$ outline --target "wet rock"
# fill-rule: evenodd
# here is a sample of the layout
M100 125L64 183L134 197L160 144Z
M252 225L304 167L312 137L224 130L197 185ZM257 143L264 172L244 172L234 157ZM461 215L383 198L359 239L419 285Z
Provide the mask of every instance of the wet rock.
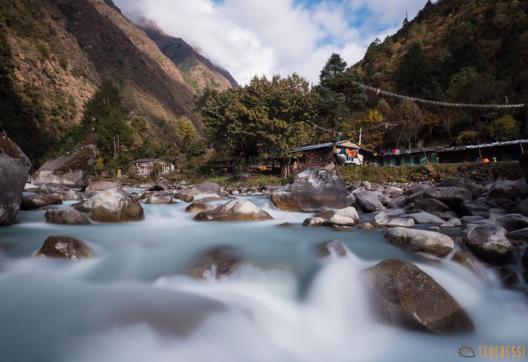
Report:
M467 200L462 203L462 208L464 215L471 216L480 216L486 218L490 217L490 207L484 200L480 199L481 200Z
M451 259L455 262L463 266L477 275L481 275L479 270L476 261L467 253L459 250L454 253L453 254Z
M122 187L119 183L106 181L98 181L96 182L90 182L88 186L86 187L85 191L88 192L98 192L107 190L112 189L117 189Z
M360 229L365 230L372 230L376 228L370 223L363 223L356 226Z
M472 199L473 195L470 191L464 188L458 187L436 187L428 190L424 193L424 198L436 199L436 200L440 201L452 209L457 209L461 206L464 201Z
M508 232L506 236L513 244L519 245L524 243L528 243L528 227L522 229Z
M60 198L56 197L46 194L42 193L31 195L23 197L22 202L20 208L22 210L33 210L52 205L58 205L62 204L62 200Z
M24 187L28 177L28 173L31 167L31 164L28 158L10 138L2 131L0 134L0 226L7 225L14 223L21 204Z
M519 276L517 272L514 268L513 266L501 266L503 267L498 267L496 270L502 284L505 288L514 289L520 285L520 280Z
M433 231L413 229L402 227L391 228L386 230L385 235L393 244L406 248L412 251L434 255L439 257L443 257L449 254L454 248L454 241L449 236Z
M471 332L475 329L473 323L464 310L450 294L430 276L412 263L396 260L386 260L365 271L365 283L370 292L374 313L384 322L406 328L423 330L437 334L449 334Z
M348 191L344 182L335 172L322 168L312 168L301 173L296 176L292 184L280 188L271 192L271 200L273 204L282 210L290 211L315 212L330 209L341 209L350 206L353 201L348 196Z
M362 191L355 194L357 203L361 206L362 209L368 212L373 212L381 210L384 207L380 199L380 195L376 192L366 191Z
M175 203L175 202L170 194L155 194L149 196L144 199L144 203L147 204L158 204L156 205L165 204L171 204Z
M99 192L90 198L74 206L79 211L88 213L88 214L92 220L100 222L120 222L139 221L144 219L144 212L139 202L121 190L117 189L112 189L101 192Z
M390 223L391 218L400 216L404 214L405 214L405 210L401 209L388 209L380 212L375 216L374 221L378 226L386 226Z
M230 275L241 265L242 259L238 251L232 247L220 246L211 249L200 255L195 265L190 268L189 273L190 275L200 279L212 280L217 279L221 279Z
M475 183L469 179L460 177L451 177L446 180L438 184L438 186L443 187L455 187L462 188L468 190L472 193L473 198L477 197L481 194L483 190L482 186Z
M350 252L344 243L338 240L333 240L327 242L321 243L317 245L317 253L320 258L329 258L327 257L336 258L349 256Z
M389 186L385 188L385 194L390 197L392 198L396 198L402 196L404 191L401 188L393 186Z
M35 185L54 184L66 185L71 187L84 188L87 186L89 177L95 166L97 155L97 151L94 145L83 147L76 151L47 162L36 171L33 177L33 182Z
M49 236L46 240L36 255L40 257L56 258L60 258L73 260L91 258L93 253L85 243L78 239L66 236Z
M194 199L196 196L202 194L213 194L217 196L221 193L221 187L216 183L206 182L191 186L181 190L176 194L176 198L177 198L186 202L199 201ZM202 196L202 201L204 201Z
M421 213L416 213L408 214L407 216L412 218L418 224L440 224L444 223L444 220L430 213L426 212L419 212Z
M257 207L256 205L249 201L241 199L236 199L229 202L209 211L203 211L197 214L194 219L198 221L261 221L274 219L267 212Z
M415 201L415 205L419 210L427 212L432 214L442 219L447 220L458 217L456 213L448 206L442 202L436 199L428 198L423 199Z
M288 222L284 222L286 223L282 223L276 226L276 227L281 228L287 229L289 228L293 228L297 226L296 224Z
M518 180L509 180L501 179L494 182L487 196L491 199L497 199L514 200L519 198L524 199L528 193L528 187L524 179Z
M395 218L391 218L387 224L385 225L388 227L411 227L415 225L415 221L411 218L401 217L397 217Z
M193 198L193 202L208 202L220 200L221 198L222 197L217 194L211 193L202 193L195 195Z
M476 255L478 258L491 264L501 264L508 263L512 258L512 253L515 248L513 244L506 238L506 229L498 225L488 224L481 225L470 225L466 231L465 242L474 255Z
M154 185L148 189L148 191L155 192L165 191L167 189L161 185L157 184Z
M439 226L442 228L452 228L462 226L462 221L458 218L454 218L447 221L448 222L444 222Z
M509 214L501 216L495 218L496 222L507 230L512 231L522 229L528 227L528 217L518 214Z
M185 211L188 213L197 213L214 209L214 206L210 204L202 202L198 202L196 203L192 203L188 205Z
M484 218L480 216L465 216L460 219L464 224L470 224L480 220L484 220Z
M73 208L69 208L64 210L50 210L46 211L45 216L46 222L52 224L82 225L90 224L91 223L88 217L84 214Z
M358 222L359 218L357 211L354 207L348 207L343 209L332 211L324 211L315 215L313 218L305 220L306 226L319 226L323 225L328 226L353 226Z
M516 210L523 215L528 216L528 199L523 200L523 201L516 205Z

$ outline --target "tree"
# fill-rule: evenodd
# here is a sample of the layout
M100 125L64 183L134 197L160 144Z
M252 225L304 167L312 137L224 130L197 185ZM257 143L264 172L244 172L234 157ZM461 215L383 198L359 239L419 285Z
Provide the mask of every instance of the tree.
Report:
M409 101L402 101L394 110L391 115L392 122L398 124L398 126L395 130L396 134L396 142L397 144L402 140L406 141L408 149L412 149L413 143L415 144L423 128L425 121L425 116L423 112L415 102Z
M495 140L500 141L504 141L516 139L519 137L519 123L510 115L504 115L494 121L491 127Z
M441 92L433 71L430 60L426 57L422 47L419 43L413 43L403 57L399 67L395 75L395 79L398 90L408 95L434 99L438 97Z
M303 145L311 139L312 129L309 122L313 122L316 114L317 95L311 88L306 80L295 74L286 78L275 76L270 80L265 77L259 78L255 77L247 86L227 90L223 92L210 91L206 92L199 103L205 126L204 130L209 142L214 145L217 152L221 152L243 164L259 158L278 157L285 160L289 159L292 147ZM284 167L284 174L289 173L287 163Z
M87 103L83 120L82 125L86 133L94 135L98 149L105 161L112 159L117 159L121 156L121 151L132 144L132 131L128 123L127 113L123 105L119 89L113 85L111 81L103 81L96 92L92 99Z
M347 65L338 54L332 54L320 74L320 84L317 88L317 92L319 97L319 108L318 106L319 119L323 125L334 130L334 134L338 132L342 122L350 118L352 112L365 109L366 99L364 94L354 82L355 78L353 74L347 71Z

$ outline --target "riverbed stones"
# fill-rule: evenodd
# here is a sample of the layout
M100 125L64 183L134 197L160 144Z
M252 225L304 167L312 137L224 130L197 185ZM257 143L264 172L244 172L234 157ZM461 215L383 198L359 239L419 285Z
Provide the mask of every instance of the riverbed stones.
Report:
M423 198L425 199L416 200L414 203L415 207L422 211L428 212L442 219L447 220L453 218L458 217L456 213L448 206L444 203L439 200L432 198Z
M203 211L197 214L194 219L198 221L257 221L272 220L273 218L265 211L261 209L251 202L243 199L235 199L217 207L215 209L207 211Z
M45 216L46 222L52 224L80 225L85 225L91 223L88 216L73 208L69 208L62 210L50 210L46 211Z
M361 206L362 209L368 212L375 212L380 210L384 207L380 199L380 195L378 192L366 191L362 191L355 194L356 199L357 203Z
M456 210L461 206L464 201L472 199L473 195L470 191L464 188L452 186L453 187L438 187L432 188L424 192L424 198L429 198L438 200L445 204L451 208Z
M100 222L120 222L139 221L144 219L144 212L139 202L121 190L117 189L110 189L96 194L88 199L74 206L79 211L88 213L88 214L92 220Z
M407 216L413 219L418 224L440 224L444 223L444 220L430 213L426 212L418 212L420 213L416 213L408 214Z
M507 214L505 215L499 216L495 218L496 222L503 227L508 231L512 231L522 229L528 227L528 217L518 214Z
M62 199L48 194L42 193L38 193L32 195L24 196L21 203L20 209L25 211L38 209L47 206L54 205L58 205L62 204Z
M175 203L175 202L170 194L153 194L146 197L143 202L146 204L160 205L165 204L171 204Z
M214 209L215 207L211 204L203 202L195 202L188 205L185 210L188 213L197 213Z
M474 328L473 322L465 311L451 295L429 275L413 264L405 261L388 259L365 271L365 284L370 293L374 314L386 323L410 329L417 329L443 335L472 332Z
M443 257L449 254L454 248L454 242L452 238L446 235L433 231L413 229L402 227L397 227L395 228L387 229L385 232L385 236L394 244L408 249L413 252L417 252L429 254L440 257Z
M316 212L331 209L341 209L350 206L353 201L348 196L348 191L346 185L340 177L333 171L322 168L313 168L297 174L292 184L274 190L271 194L271 200L275 206L282 210L287 211Z
M94 182L90 182L88 186L86 187L85 191L88 192L99 192L104 191L110 189L114 189L121 188L120 184L116 182L104 181L98 181Z
M359 216L357 210L353 207L346 208L332 211L324 211L317 214L312 218L307 219L303 225L308 226L352 226L356 224L359 220Z
M176 198L186 202L200 201L205 202L206 197L211 198L220 199L221 188L219 184L210 182L205 182L196 185L190 186L181 190L176 194Z
M201 254L194 265L189 270L189 274L195 278L209 280L221 279L227 277L237 270L242 263L242 259L238 251L234 248L226 246L219 246L208 250Z
M82 241L78 239L66 236L49 236L46 240L36 255L40 257L54 258L58 258L74 260L89 258L93 256L90 248Z
M3 130L0 134L0 226L7 225L14 223L21 204L22 196L27 179L31 164L28 158L12 140L11 140Z
M510 262L512 258L512 254L515 248L511 242L506 236L506 229L499 225L490 224L474 225L469 225L465 234L465 242L474 255L476 255L478 258L491 264L496 264L500 265Z
M89 177L94 169L97 156L97 150L94 145L90 145L81 148L74 152L70 153L49 161L42 165L35 173L33 177L33 182L36 185L51 184L58 184L78 188L85 188L88 183Z
M490 217L490 207L484 200L480 199L478 200L467 200L462 203L462 209L465 215L470 216L480 216L486 218Z
M324 242L317 245L317 253L320 258L336 258L345 257L351 254L350 252L344 243L338 240L332 240L330 241Z

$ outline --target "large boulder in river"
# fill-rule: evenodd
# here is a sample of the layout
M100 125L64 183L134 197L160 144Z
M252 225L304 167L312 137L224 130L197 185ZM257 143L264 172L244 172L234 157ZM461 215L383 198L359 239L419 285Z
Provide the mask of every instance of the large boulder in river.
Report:
M386 230L385 235L393 244L407 248L414 252L419 252L441 257L448 255L454 248L454 243L453 239L446 235L437 232L424 230L413 229L402 227L391 228Z
M507 230L502 227L503 226L486 223L487 224L475 225L469 225L467 231L466 229L465 241L471 251L479 258L491 264L504 264L510 262L512 258L512 254L515 248L506 235Z
M100 222L122 222L143 220L144 216L144 212L139 202L121 190L117 189L112 189L101 192L99 192L90 198L74 206L79 211L88 213L88 214L92 220Z
M261 209L251 202L243 199L237 199L228 202L228 203L221 205L214 209L207 211L203 211L197 214L194 219L198 221L261 221L274 219L267 212Z
M292 184L283 187L273 191L271 195L271 199L275 206L283 210L290 211L315 212L330 209L341 209L350 206L352 202L348 195L348 191L346 186L342 179L333 171L328 170L324 168L313 168L300 173L296 176Z
M221 192L221 188L219 184L210 182L206 182L191 186L190 186L181 190L176 194L176 198L186 202L199 201L203 202L207 199L218 199Z
M528 217L518 214L507 214L496 217L495 221L500 225L506 229L506 230L511 231L522 229L528 227Z
M46 240L36 255L40 257L59 258L74 260L87 258L91 258L93 256L90 248L85 243L78 239L66 236L49 236Z
M490 207L484 200L480 199L478 200L467 200L462 203L462 210L465 215L470 216L480 216L487 219L490 215Z
M425 199L416 200L414 203L415 207L422 211L430 213L442 219L447 220L457 217L457 214L448 206L442 202L436 199L432 198L423 198Z
M490 189L487 196L491 199L506 199L510 200L523 199L528 195L528 185L524 179L516 180L511 180L499 179L494 182Z
M189 270L188 273L192 276L201 279L211 280L224 278L232 274L242 264L242 259L237 249L227 246L217 246L202 253L194 264Z
M165 204L171 204L176 203L170 194L162 194L164 193L159 194L155 193L146 197L143 201L146 204L160 205Z
M384 261L365 271L365 283L370 292L374 313L384 322L406 328L423 330L437 334L449 334L471 332L475 329L472 321L465 311L449 293L430 276L412 263L398 260L384 260Z
M0 226L12 224L14 222L20 206L25 184L27 180L31 164L28 158L6 134L5 132L0 132Z
M33 210L52 205L58 205L62 204L62 199L48 194L42 193L38 193L32 195L24 196L20 208L22 210Z
M190 204L186 207L185 212L190 213L199 213L199 212L211 210L215 208L212 204L208 203L200 202L196 202Z
M438 186L443 187L457 187L469 190L472 194L475 199L477 197L482 193L483 187L475 183L469 179L460 177L451 177L446 180L438 184Z
M97 155L97 150L94 145L90 145L81 148L78 150L47 162L36 171L33 177L33 184L37 185L50 184L58 184L78 188L84 188L87 186L89 177L93 171L95 166Z
M376 192L366 191L362 191L355 194L356 200L359 205L367 212L375 212L380 210L384 207L380 199L380 194Z
M80 225L85 225L91 223L88 217L84 214L77 210L73 208L69 208L62 210L50 210L46 211L45 216L46 222L52 224Z
M463 202L467 200L472 200L473 196L472 192L464 188L458 187L436 187L428 190L424 192L424 198L428 198L435 199L442 202L448 206L453 209L459 209Z

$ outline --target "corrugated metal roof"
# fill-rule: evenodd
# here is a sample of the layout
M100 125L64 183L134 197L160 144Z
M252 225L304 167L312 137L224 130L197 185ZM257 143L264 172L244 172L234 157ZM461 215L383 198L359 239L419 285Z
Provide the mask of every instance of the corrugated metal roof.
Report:
M483 148L487 148L505 146L525 144L528 144L528 139L521 139L519 140L505 141L474 145L473 145L450 147L443 148L438 151L443 152L450 152L464 150Z
M313 145L309 145L297 148L293 148L291 152L300 152L313 150L320 149L329 148L333 147L334 143L330 142L326 143L325 143ZM349 148L355 148L359 149L362 148L349 140L344 140L336 143L336 145Z

